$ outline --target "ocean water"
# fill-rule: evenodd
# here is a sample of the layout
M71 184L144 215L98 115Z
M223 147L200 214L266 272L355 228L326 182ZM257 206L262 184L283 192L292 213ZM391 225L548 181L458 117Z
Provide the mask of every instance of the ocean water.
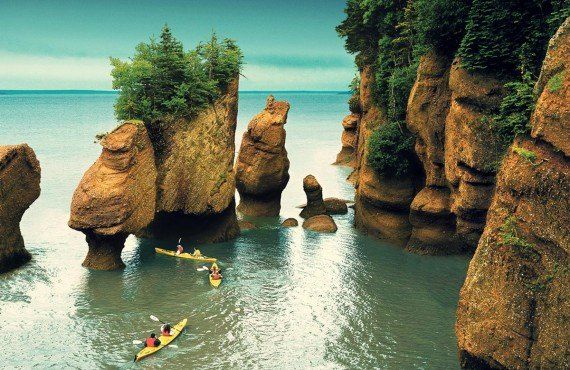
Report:
M355 190L345 180L351 169L331 165L340 148L341 120L346 113L347 94L276 92L276 98L289 100L291 108L286 127L291 179L283 194L281 218L254 219L257 226L231 242L198 246L204 254L219 257L225 279L219 289L210 288L206 272L197 272L198 263L154 254L154 246L174 248L176 236L168 240L145 240L129 237L122 256L127 266L123 271L104 272L90 271L80 266L88 248L82 234L67 227L71 196L84 172L101 152L94 135L112 129L116 124L113 114L114 94L0 94L0 145L27 142L33 147L42 166L41 197L28 209L21 223L22 233L34 260L22 268L0 276L0 336L5 343L0 352L0 363L7 367L26 368L172 368L373 369L458 369L454 324L458 293L466 273L467 257L428 257L409 254L387 243L366 236L353 228L353 213L334 217L339 229L334 235L306 232L300 227L282 230L278 224L286 217L298 217L299 210L296 206L305 202L301 179L309 173L317 176L325 195L353 199ZM135 365L132 360L139 348L131 342L159 329L148 317L152 314L172 323L187 317L190 325L176 341L177 348L167 348ZM241 92L236 140L238 145L249 120L264 107L267 93Z

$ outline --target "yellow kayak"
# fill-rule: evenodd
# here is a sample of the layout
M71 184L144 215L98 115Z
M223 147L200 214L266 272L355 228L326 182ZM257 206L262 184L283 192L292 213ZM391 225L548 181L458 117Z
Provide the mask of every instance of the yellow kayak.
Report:
M158 339L160 340L161 344L156 347L146 347L139 352L135 357L135 363L155 353L170 344L183 330L187 323L187 319L184 319L177 324L171 327L171 336L165 336L161 335Z
M213 279L210 273L209 278L210 284L214 287L218 288L222 281L222 279ZM215 262L212 264L212 268L217 267L218 267L216 263Z
M203 256L202 255L198 256L185 252L178 255L177 256L175 251L168 250L160 248L155 248L156 253L162 254L170 256L175 257L186 259L190 259L198 261L207 262L215 262L218 260L215 258Z

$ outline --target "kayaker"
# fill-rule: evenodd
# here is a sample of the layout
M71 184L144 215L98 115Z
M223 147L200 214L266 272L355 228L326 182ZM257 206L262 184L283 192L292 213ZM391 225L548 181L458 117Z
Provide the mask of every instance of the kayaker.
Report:
M209 270L211 275L215 274L215 273L219 275L221 275L221 269L216 265L214 266L212 266Z
M200 250L194 248L193 256L196 257L201 257L201 253Z
M164 336L171 336L171 325L168 323L167 323L161 326L161 334Z
M181 255L179 254L183 253L184 248L183 248L181 244L178 244L177 247L176 255Z
M211 274L212 279L214 280L218 280L222 279L222 275L220 274L218 270L217 270Z
M146 339L145 344L146 347L158 347L161 343L159 339L157 338L156 337L155 333L151 333L149 337Z

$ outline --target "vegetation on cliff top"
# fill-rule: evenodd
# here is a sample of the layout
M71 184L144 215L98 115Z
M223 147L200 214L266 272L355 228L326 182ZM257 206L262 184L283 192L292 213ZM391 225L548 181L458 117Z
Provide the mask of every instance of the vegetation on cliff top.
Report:
M111 58L113 83L113 88L120 90L115 107L115 112L118 119L140 119L148 124L166 116L190 118L215 101L226 89L230 81L238 76L242 65L242 53L234 41L230 39L219 40L214 33L207 42L201 43L193 50L184 51L182 43L173 36L169 28L165 25L157 42L153 37L148 43L141 43L136 47L134 56L128 61L122 61L117 58Z
M408 96L415 80L419 57L429 50L451 57L460 57L463 66L469 71L494 75L511 81L506 85L508 93L493 119L497 133L505 143L510 143L516 135L528 132L528 122L536 99L532 94L532 86L536 80L546 51L548 40L562 22L570 13L570 2L566 0L417 0L348 0L345 10L346 17L336 29L338 34L345 39L345 47L348 52L356 54L355 61L359 69L368 64L373 69L375 80L372 89L375 104L385 112L389 124L405 120ZM374 153L381 147L369 143L370 152L377 157L395 156L391 162L397 162L397 153ZM401 135L400 140L407 140L407 135ZM377 167L381 173L383 168Z

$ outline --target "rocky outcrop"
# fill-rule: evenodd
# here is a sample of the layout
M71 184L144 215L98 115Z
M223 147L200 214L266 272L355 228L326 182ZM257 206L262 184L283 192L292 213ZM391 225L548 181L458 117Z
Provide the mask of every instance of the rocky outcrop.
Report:
M484 232L469 267L466 280L462 288L458 307L456 328L461 364L465 368L561 369L570 367L570 286L569 282L570 250L570 162L569 158L570 128L570 67L568 57L570 53L570 23L568 19L551 41L536 89L539 98L531 120L532 128L531 135L517 139L508 152L498 175L496 191L490 207ZM467 164L472 168L482 165L468 152L463 151L460 158L470 160Z
M300 214L301 217L307 219L314 216L323 214L327 213L322 194L322 188L316 178L312 175L307 175L303 180L303 189L306 195L307 199L307 203L303 209Z
M309 230L317 232L326 233L333 233L337 231L337 226L331 216L322 214L320 215L312 216L304 221L302 225L303 228Z
M124 267L121 256L125 240L129 234L141 234L155 216L155 205L157 170L155 164L153 147L144 124L139 121L127 121L100 140L103 149L99 158L84 175L73 196L69 224L71 228L84 232L90 249L82 265L94 269L110 270Z
M294 227L298 226L298 221L294 218L288 218L282 222L281 226L284 227Z
M348 210L347 201L342 199L331 197L330 197L323 200L327 214L331 215L344 214L348 213Z
M148 234L160 237L173 232L194 240L208 242L225 241L240 234L234 207L235 175L233 168L235 149L235 134L238 106L238 80L234 79L229 85L226 92L210 107L205 109L191 120L179 119L174 121L158 122L152 125L151 140L154 146L158 173L156 207L158 214L155 220L148 229Z
M290 106L287 101L275 101L274 97L270 95L267 100L265 109L251 120L243 137L236 165L236 186L240 196L240 202L237 209L240 213L250 216L279 216L281 195L289 180L289 162L285 145L286 132L284 128Z
M31 259L31 255L25 248L24 241L20 229L20 222L24 213L40 195L40 166L33 150L26 144L12 145L0 146L0 273L19 267Z
M439 55L432 51L421 58L416 80L409 97L407 112L407 127L416 137L415 151L422 164L425 175L425 186L414 198L410 207L410 222L412 226L411 236L407 243L406 249L417 253L428 254L445 254L457 252L461 247L455 229L455 216L451 211L451 194L445 172L445 138L446 120L449 110L451 98L451 91L449 87L449 77L451 61L447 56Z
M391 178L380 176L367 163L368 148L367 141L373 131L386 121L385 116L372 102L372 92L373 74L370 67L365 67L361 73L360 94L360 100L362 112L362 117L358 126L358 136L356 148L356 168L354 174L350 176L355 180L356 193L355 202L355 223L356 227L380 238L387 239L404 246L411 234L411 225L409 221L409 209L417 188L416 179L412 177L403 179Z
M344 118L342 122L343 130L341 138L342 148L338 155L334 164L340 165L344 165L353 167L355 166L356 152L357 132L357 128L360 117L360 113L351 113Z

